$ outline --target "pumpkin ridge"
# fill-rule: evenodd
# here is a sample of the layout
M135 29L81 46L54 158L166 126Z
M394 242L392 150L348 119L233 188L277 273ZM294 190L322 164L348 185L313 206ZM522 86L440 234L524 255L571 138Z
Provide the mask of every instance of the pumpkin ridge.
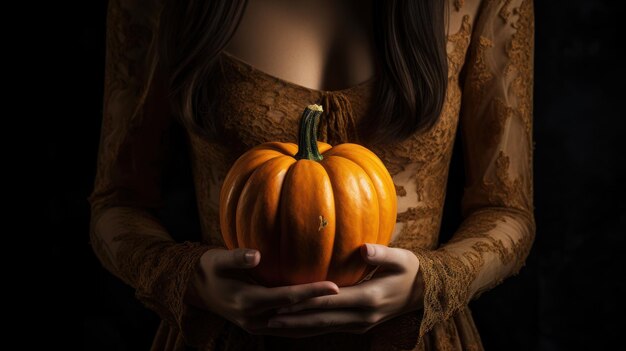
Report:
M261 251L261 261L258 266L251 269L251 273L267 284L274 285L282 283L284 279L279 260L280 254L280 247L272 244L280 240L279 216L281 193L287 171L296 161L290 156L284 155L272 159L257 168L248 180L249 191L253 191L249 209L243 210L243 214L237 213L237 222L248 222L248 235L242 243L247 247Z
M323 170L325 178L328 179L328 185L330 188L329 192L332 196L332 205L333 213L328 216L332 221L334 223L329 223L325 226L333 228L332 233L333 241L331 245L330 251L334 253L334 248L337 242L337 238L336 234L337 230L337 198L335 195L335 190L333 185L333 181L330 176L326 168L322 163L317 163L322 167L319 167ZM327 280L332 266L333 256L332 253L326 265L326 269L325 276Z
M329 279L334 281L340 286L350 285L360 280L366 272L368 267L361 257L360 252L361 241L375 243L379 235L379 224L380 220L378 195L375 186L366 171L357 163L344 157L332 155L320 162L325 168L331 179L331 184L338 183L335 192L335 201L339 200L340 205L335 207L337 224L331 264L332 269L329 275ZM352 188L359 192L359 200L355 203L354 197L349 193ZM356 184L346 186L345 179L353 176ZM342 218L348 213L359 218ZM343 270L351 273L337 273ZM350 199L342 203L342 198ZM353 205L360 209L355 211ZM369 184L364 185L362 179Z
M227 174L220 190L220 206L225 203L226 209L220 209L220 225L225 244L228 249L233 249L239 247L236 228L236 210L241 192L250 176L257 168L269 160L277 157L284 156L284 154L278 153L271 155L272 151L267 151L261 150L255 152L243 154L234 164Z
M332 180L327 173L319 172L324 168L316 161L303 159L296 162L285 176L281 197L283 201L280 208L281 212L281 265L285 268L287 280L292 284L306 283L325 279L332 257L332 248L335 239L334 196L326 186L331 184ZM313 211L318 206L326 208L330 220L328 225L321 234L318 230L318 223L314 222L320 214ZM301 186L311 181L313 186ZM296 233L290 232L296 228L302 232ZM328 196L333 197L330 202Z
M292 156L291 158L294 162L290 163L286 170L279 188L279 192L276 217L275 220L275 226L277 233L277 241L272 243L274 246L278 255L276 258L277 262L277 266L278 274L280 281L278 285L285 285L290 283L286 279L288 272L285 271L284 267L281 263L281 259L283 252L281 243L282 241L282 236L286 234L282 231L282 215L283 217L282 209L284 202L283 195L283 191L287 177L297 162Z
M358 164L365 159L369 166L376 170L374 173L380 178L383 183L380 187L376 187L375 183L370 177L376 188L380 206L379 210L386 209L386 202L391 200L391 205L389 208L389 215L394 217L393 223L379 223L380 227L379 236L376 243L387 245L392 237L395 226L395 218L397 215L397 201L394 182L383 165L375 154L364 148L356 148L352 149L340 146L347 144L342 144L332 149L336 151L325 154L326 157L342 157L350 160ZM382 191L382 194L378 192L378 190ZM387 218L385 215L381 218Z
M256 203L260 197L259 187L266 186L265 178L264 178L259 175L263 172L271 172L266 168L275 167L274 163L279 163L283 157L292 160L294 159L289 156L284 155L280 156L274 157L264 162L253 170L249 177L246 180L239 194L239 198L237 202L237 209L235 213L238 223L250 220L253 224L255 219L253 215L240 215L240 211L246 214L252 213L257 208ZM239 245L243 245L245 247L250 247L253 243L250 236L239 238L239 235L245 235L237 230L237 236ZM240 210L240 205L245 201L253 201L246 210ZM247 193L252 192L251 195ZM242 207L247 205L243 204ZM255 249L257 247L251 247Z
M378 210L379 214L382 209L386 209L385 204L386 193L379 194L379 190L385 191L384 179L380 179L383 184L379 187L376 182L369 173L375 176L377 175L378 168L375 162L367 158L359 158L347 153L345 154L335 154L328 157L337 157L348 160L358 166L369 180L371 184L373 193L375 193L378 206ZM381 243L387 235L385 225L385 223L379 219L378 228L378 234L374 243ZM371 169L377 170L372 172ZM383 194L383 198L379 197Z

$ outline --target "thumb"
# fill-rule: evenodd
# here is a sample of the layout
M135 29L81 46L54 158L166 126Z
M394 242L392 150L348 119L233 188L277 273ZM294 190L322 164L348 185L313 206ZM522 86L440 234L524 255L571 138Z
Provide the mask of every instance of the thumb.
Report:
M220 250L221 252L215 257L214 264L215 268L223 270L226 269L241 269L252 268L258 265L260 261L260 253L258 250L243 248L236 248L238 249L226 250Z
M377 265L404 270L405 268L405 257L402 251L398 249L379 244L365 243L361 248L361 252L364 259L368 264Z

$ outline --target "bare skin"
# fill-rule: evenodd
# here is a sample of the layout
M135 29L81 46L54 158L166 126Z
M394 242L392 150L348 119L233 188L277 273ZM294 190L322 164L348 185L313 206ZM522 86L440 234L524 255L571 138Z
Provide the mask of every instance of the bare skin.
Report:
M224 50L263 71L288 81L316 90L338 90L356 85L369 79L375 74L376 68L375 48L373 38L371 18L372 0L361 1L357 0L334 1L330 0L250 0L238 28ZM464 16L468 14L473 22L481 1L466 0L461 11L450 11L448 32L453 34L460 30Z
M263 254L255 250L250 263L245 263L244 248L233 250L209 250L201 258L196 276L191 281L185 298L188 303L218 313L252 334L291 337L303 337L341 331L358 334L363 334L376 325L401 314L422 308L424 284L419 267L419 260L410 250L367 244L375 249L375 255L368 257L366 244L360 249L364 261L379 268L370 280L354 286L338 288L335 283L328 281L273 288L267 288L253 283L247 276L245 271L259 264ZM370 19L371 1L295 0L250 0L238 29L224 50L263 71L285 80L316 90L340 90L364 82L374 75L376 65ZM473 20L479 1L468 1L461 12L451 12L449 33L455 33L460 28L463 15L469 14Z
M375 74L374 48L370 20L370 1L362 1L300 0L296 1L276 0L251 0L237 30L225 50L237 57L268 73L306 87L318 90L336 90L352 86L367 80Z
M377 244L367 244L374 248L375 255L368 256L366 245L361 246L361 253L365 262L380 267L371 279L356 285L340 288L330 280L303 284L268 288L254 283L246 273L246 269L256 267L263 257L255 249L249 262L245 260L245 248L231 250L217 249L209 250L201 257L198 269L186 292L185 302L221 315L253 335L270 335L295 338L338 332L362 334L378 324L396 316L422 307L423 280L419 270L419 260L411 251Z

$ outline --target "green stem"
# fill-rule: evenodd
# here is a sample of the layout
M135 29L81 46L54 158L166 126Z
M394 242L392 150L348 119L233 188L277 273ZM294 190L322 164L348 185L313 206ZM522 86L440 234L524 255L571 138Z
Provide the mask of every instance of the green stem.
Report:
M305 108L301 118L298 143L298 153L294 156L296 160L305 159L317 161L321 161L323 157L320 153L317 146L317 133L319 118L323 111L322 107L319 105L310 105Z

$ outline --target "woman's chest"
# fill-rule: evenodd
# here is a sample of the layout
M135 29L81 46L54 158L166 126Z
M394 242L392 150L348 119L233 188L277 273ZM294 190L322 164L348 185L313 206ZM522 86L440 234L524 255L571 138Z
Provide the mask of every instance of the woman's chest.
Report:
M310 0L289 2L266 0L249 2L225 50L235 56L269 74L311 89L322 90L336 90L355 85L371 77L376 70L373 34L371 20L372 1L321 1Z
M331 136L344 135L333 139L343 141L360 143L374 151L388 167L392 174L400 172L405 164L418 162L423 164L444 159L451 150L457 127L460 108L461 92L457 79L451 79L447 89L445 101L439 119L431 129L424 133L417 133L405 140L385 145L369 145L352 137L359 134L358 122L368 115L378 113L373 98L375 91L375 84L364 85L343 93L323 93L309 90L247 70L245 67L229 67L225 70L224 80L220 84L220 96L216 104L215 114L219 117L219 139L212 141L227 146L230 153L238 155L259 144L273 141L297 143L300 118L305 106L312 104L322 105L325 111L320 118L320 129L318 133L318 140L335 144Z

